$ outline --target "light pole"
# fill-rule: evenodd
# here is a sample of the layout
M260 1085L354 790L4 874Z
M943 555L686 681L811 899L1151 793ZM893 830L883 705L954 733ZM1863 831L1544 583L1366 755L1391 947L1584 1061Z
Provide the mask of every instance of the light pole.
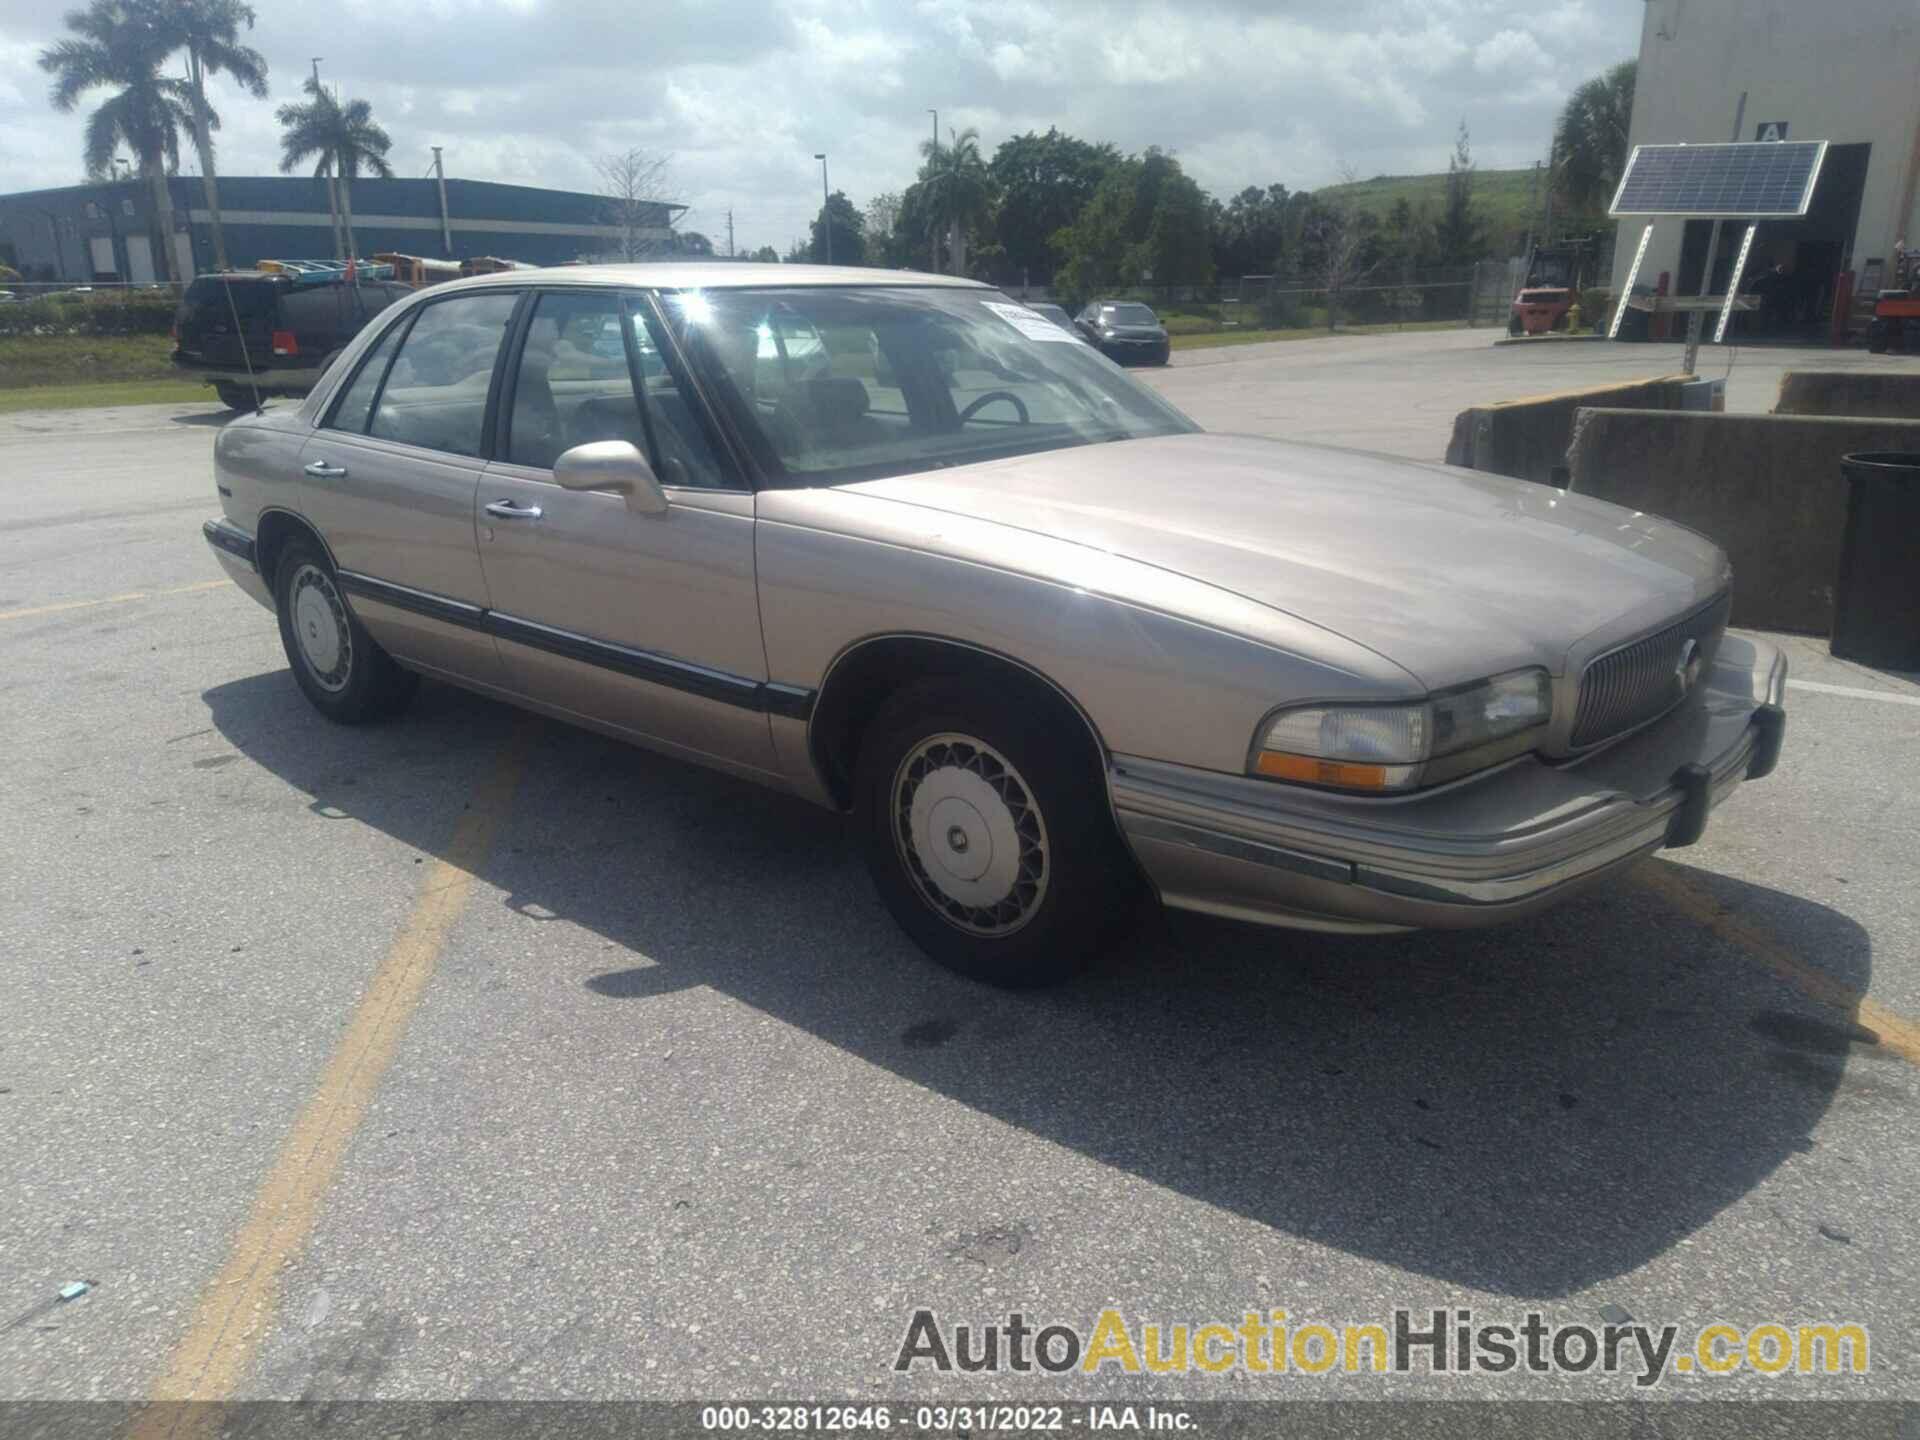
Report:
M927 151L927 181L930 187L933 179L933 169L941 156L941 112L931 108L927 113L933 117L933 150ZM929 256L933 262L933 274L938 275L941 268L941 227L935 224L929 245Z
M833 263L831 228L830 197L828 186L827 157L825 153L816 153L813 157L821 162L822 172L823 198L822 223L825 251L825 263L829 265Z

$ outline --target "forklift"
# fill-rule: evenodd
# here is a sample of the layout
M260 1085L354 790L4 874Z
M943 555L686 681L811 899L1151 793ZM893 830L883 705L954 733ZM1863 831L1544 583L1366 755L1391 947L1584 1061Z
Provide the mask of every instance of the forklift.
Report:
M1878 291L1867 333L1868 350L1876 354L1886 353L1890 349L1913 353L1915 337L1920 337L1920 250L1908 250L1903 241L1896 241L1893 271L1894 287Z
M1529 254L1523 284L1512 304L1507 333L1513 336L1536 335L1568 328L1569 313L1580 300L1595 243L1592 235L1536 244Z

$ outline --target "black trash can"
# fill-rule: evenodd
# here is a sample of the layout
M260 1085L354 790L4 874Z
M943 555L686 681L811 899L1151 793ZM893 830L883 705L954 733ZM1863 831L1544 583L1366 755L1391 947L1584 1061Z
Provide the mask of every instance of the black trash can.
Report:
M1887 669L1920 670L1920 452L1864 452L1845 456L1841 468L1849 484L1848 505L1835 593L1835 610L1830 648L1832 655Z

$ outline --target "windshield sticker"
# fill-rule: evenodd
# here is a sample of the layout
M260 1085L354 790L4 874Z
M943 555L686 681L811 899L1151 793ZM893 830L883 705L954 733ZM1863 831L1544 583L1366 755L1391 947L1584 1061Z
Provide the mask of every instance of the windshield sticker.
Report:
M1042 316L1020 305L995 302L982 301L983 306L1010 324L1028 339L1040 342L1084 343L1077 334L1064 329Z

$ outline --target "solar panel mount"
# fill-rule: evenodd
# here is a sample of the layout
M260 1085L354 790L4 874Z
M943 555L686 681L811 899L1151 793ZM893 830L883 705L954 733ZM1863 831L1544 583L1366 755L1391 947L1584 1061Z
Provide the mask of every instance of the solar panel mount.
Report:
M1608 212L1615 217L1638 215L1744 219L1799 218L1807 214L1827 148L1826 141L1639 145L1633 149Z

